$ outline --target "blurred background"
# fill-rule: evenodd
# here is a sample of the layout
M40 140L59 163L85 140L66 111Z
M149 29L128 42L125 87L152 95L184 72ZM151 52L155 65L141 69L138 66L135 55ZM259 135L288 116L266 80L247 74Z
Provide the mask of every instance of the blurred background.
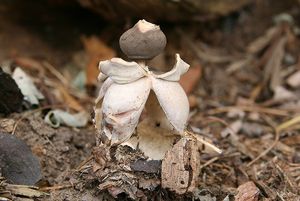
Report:
M280 1L258 0L214 0L210 1L200 0L170 0L166 1L158 0L122 0L118 1L98 0L47 0L33 1L11 0L2 0L0 6L0 62L14 61L20 57L30 58L36 60L46 60L61 71L68 67L72 69L72 76L68 71L65 75L72 79L81 71L86 71L88 77L86 81L87 85L95 85L96 81L97 67L98 62L114 56L120 56L126 59L120 50L118 41L121 34L136 23L140 19L145 19L153 23L159 24L167 36L168 44L164 53L153 60L152 66L163 68L172 64L174 53L178 52L191 63L205 64L205 71L211 71L210 65L216 66L220 64L223 66L232 63L233 59L239 60L246 57L247 47L252 41L265 33L270 27L274 26L274 18L278 15L284 13L289 14L296 26L299 16L299 3L295 0Z

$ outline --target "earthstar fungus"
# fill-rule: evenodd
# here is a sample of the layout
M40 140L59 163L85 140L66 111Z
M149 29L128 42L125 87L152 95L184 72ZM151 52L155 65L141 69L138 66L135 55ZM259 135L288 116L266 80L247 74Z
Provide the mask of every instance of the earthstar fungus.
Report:
M111 146L123 143L129 139L134 132L151 90L154 92L160 105L171 125L173 129L179 133L183 133L188 119L189 109L189 105L187 97L184 91L178 82L181 75L188 71L189 65L182 60L178 54L176 54L176 63L171 71L161 74L157 74L150 70L146 64L140 61L136 62L132 61L128 62L120 58L113 58L99 63L100 72L99 79L104 81L96 101L95 117L96 127L99 131L103 132L110 142ZM120 39L120 45L123 51L129 58L140 59L148 59L152 58L161 52L166 44L165 37L159 27L144 20L140 20L134 27L123 34ZM137 41L132 40L136 37Z
M174 67L168 72L161 74L151 71L146 64L146 60L151 59L159 54L164 48L166 44L166 37L157 25L152 24L144 20L140 20L135 26L124 33L121 37L119 42L122 50L129 58L135 60L130 62L124 60L120 58L112 58L111 60L101 61L99 65L100 71L99 79L103 83L96 100L95 113L95 125L98 132L97 144L98 143L96 158L98 158L98 167L104 168L107 163L123 164L124 160L119 157L110 157L109 151L111 147L121 148L126 145L141 151L143 156L137 155L136 159L143 158L147 158L149 162L156 160L162 160L161 165L161 186L182 195L187 192L192 192L197 188L197 184L200 167L200 151L216 152L220 153L221 151L195 134L187 131L186 126L189 114L189 104L188 99L183 89L179 83L180 77L189 70L189 65L182 60L177 53ZM106 181L102 181L102 186L111 186L110 181L115 181L114 178L106 177ZM118 185L116 188L125 189L126 187ZM132 172L135 178L141 178ZM131 185L136 182L130 181ZM117 173L123 174L121 170ZM145 175L145 179L150 176ZM124 152L125 155L130 153Z

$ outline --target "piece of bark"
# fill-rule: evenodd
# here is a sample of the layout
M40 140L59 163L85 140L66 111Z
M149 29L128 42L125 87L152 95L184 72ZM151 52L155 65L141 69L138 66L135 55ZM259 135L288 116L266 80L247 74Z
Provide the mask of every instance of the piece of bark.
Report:
M258 201L258 196L260 192L259 190L254 183L255 182L249 181L239 186L237 190L237 195L235 197L235 201Z
M162 186L163 188L167 188L179 194L183 194L189 192L193 192L197 187L198 177L200 168L200 153L198 149L197 143L191 139L183 138L177 142L172 149L167 152L163 161L162 162L162 174L161 172Z

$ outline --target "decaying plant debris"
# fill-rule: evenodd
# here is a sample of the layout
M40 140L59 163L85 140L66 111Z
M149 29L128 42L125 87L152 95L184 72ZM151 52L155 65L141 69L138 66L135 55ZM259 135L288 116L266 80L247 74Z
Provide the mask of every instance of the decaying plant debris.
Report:
M39 159L41 168L41 179L33 186L12 184L2 173L0 177L0 200L92 200L173 200L238 201L285 200L298 201L300 184L299 91L299 2L291 0L285 1L252 1L246 9L239 9L233 14L211 21L182 23L147 20L160 25L168 39L164 52L147 63L151 72L169 72L174 64L174 56L177 52L190 66L189 71L181 76L180 83L187 94L190 107L187 130L181 135L175 135L172 130L172 143L163 140L165 136L170 136L169 125L164 123L165 113L161 108L154 92L150 92L138 125L129 141L122 142L120 146L112 146L100 143L100 138L95 139L95 129L92 121L94 102L100 87L95 80L99 72L96 66L98 61L109 60L113 57L125 58L118 46L120 35L137 21L125 18L126 23L115 24L99 22L97 17L79 7L71 8L59 1L51 5L53 10L48 10L48 3L36 8L39 3L29 5L22 11L23 0L16 6L12 3L5 3L0 6L0 62L1 66L0 85L3 86L3 75L10 80L6 87L1 87L0 92L7 90L17 97L13 102L8 98L5 102L6 111L0 113L0 132L12 135L28 145L27 153L35 155ZM13 72L18 68L23 71L44 98L37 98L38 104L29 104L13 79ZM148 142L152 139L171 145L163 151L165 160L159 160L163 157L156 152L158 143L152 143L150 151L152 160L135 146L138 136ZM75 117L81 113L84 118L69 124L49 115L51 122L46 122L45 117L53 111L60 111L65 115ZM222 150L222 154L216 154L214 148L209 144L214 144ZM62 13L57 10L57 5L61 5ZM144 62L136 61L139 66ZM173 170L181 173L173 174ZM29 27L30 22L36 23Z

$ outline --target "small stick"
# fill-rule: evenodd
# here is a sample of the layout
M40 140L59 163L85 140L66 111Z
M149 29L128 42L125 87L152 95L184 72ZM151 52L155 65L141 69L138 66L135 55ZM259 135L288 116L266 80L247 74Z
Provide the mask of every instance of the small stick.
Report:
M66 184L64 185L58 185L47 187L40 188L39 190L44 191L50 191L59 190L67 188L70 188L74 186L70 184Z
M45 61L42 63L44 67L48 69L60 82L66 86L68 86L68 82L62 74L53 66L49 63Z
M289 111L276 109L271 108L267 108L256 106L224 106L226 107L215 108L217 109L212 109L207 111L208 114L212 115L220 113L224 113L229 111L233 109L240 109L249 112L254 112L263 113L280 116L289 116Z
M93 155L90 156L80 163L78 167L76 167L76 170L75 168L74 172L79 171L80 171L83 166L91 160L93 159Z
M204 164L201 166L200 165L200 170L214 162L218 160L219 158L220 157L215 157L209 160Z
M194 139L208 147L212 149L219 154L223 153L221 152L223 151L214 145L208 142L204 139L203 139L199 136L193 133L188 131L184 131L184 135L190 137L194 138Z
M275 131L275 139L273 143L272 143L270 147L269 147L257 157L249 163L247 165L248 167L252 165L254 163L259 159L265 155L271 150L275 147L279 140L280 136L280 132L285 129L286 129L291 126L300 122L300 116L297 116L293 118L292 119L285 122L281 124L274 129Z
M250 167L253 164L258 160L264 156L275 147L279 140L280 136L280 132L276 129L275 130L275 139L273 143L264 151L258 156L246 165L248 166L246 167Z

